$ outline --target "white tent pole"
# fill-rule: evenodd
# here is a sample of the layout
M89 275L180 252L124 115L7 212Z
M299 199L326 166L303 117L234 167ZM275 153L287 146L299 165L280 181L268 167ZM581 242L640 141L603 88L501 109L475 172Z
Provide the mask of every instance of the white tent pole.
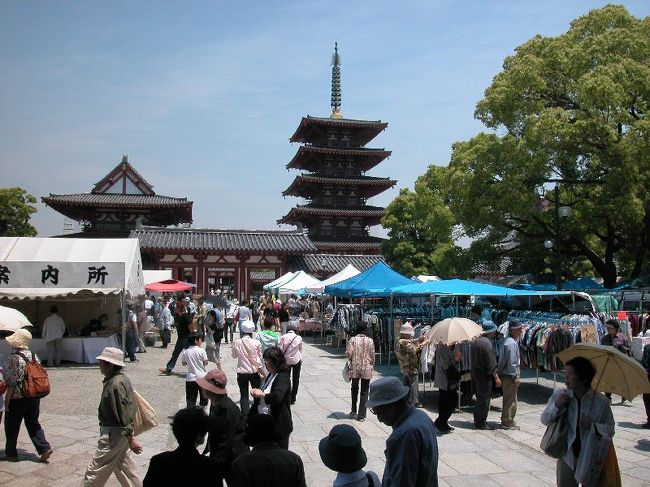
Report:
M121 301L122 315L122 351L125 352L126 350L126 336L127 332L126 297L125 292L123 289L120 294Z

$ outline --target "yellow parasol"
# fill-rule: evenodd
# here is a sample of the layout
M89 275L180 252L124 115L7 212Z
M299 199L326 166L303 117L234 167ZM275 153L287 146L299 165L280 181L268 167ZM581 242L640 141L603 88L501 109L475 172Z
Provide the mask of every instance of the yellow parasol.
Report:
M483 333L483 328L472 320L465 318L454 317L445 319L437 323L427 332L427 336L432 343L443 343L449 345L460 342L473 339L479 336Z
M622 353L613 347L609 346L580 343L572 346L556 355L564 363L576 357L582 357L588 359L596 369L596 374L592 382L592 388L599 392L615 393L628 400L632 400L637 395L650 392L650 383L648 379L648 372L634 359Z

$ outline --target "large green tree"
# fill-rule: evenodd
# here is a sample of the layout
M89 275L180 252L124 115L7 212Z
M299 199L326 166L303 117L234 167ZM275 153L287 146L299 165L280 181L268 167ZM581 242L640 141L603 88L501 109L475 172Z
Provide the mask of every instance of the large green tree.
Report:
M0 188L0 236L10 237L31 236L37 236L37 231L29 222L31 215L37 211L35 206L36 198L28 193L23 189L18 187L12 188Z
M620 6L606 6L575 20L565 34L553 38L537 36L516 49L515 54L505 59L502 73L497 74L474 113L494 133L482 133L468 141L455 144L449 168L449 200L452 211L468 235L476 240L475 248L487 240L501 251L515 253L523 244L543 249L542 243L546 238L560 243L563 254L571 258L585 258L610 288L621 274L634 276L647 269L650 256L650 126L647 114L650 97L650 18L636 19ZM555 217L556 200L573 210L572 216L558 226Z
M396 198L387 208L381 224L389 230L388 238L382 246L382 251L388 262L405 275L433 274L447 277L459 273L465 260L461 258L463 251L454 244L456 220L447 204L448 194L447 183L449 176L447 167L431 165L425 175L418 177L413 191L402 189Z

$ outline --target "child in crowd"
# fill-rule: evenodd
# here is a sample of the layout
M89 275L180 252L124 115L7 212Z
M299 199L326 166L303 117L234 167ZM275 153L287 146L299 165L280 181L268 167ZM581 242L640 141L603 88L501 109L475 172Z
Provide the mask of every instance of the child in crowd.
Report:
M200 395L200 406L203 407L207 406L208 400L201 389L196 382L197 378L203 378L207 373L206 368L208 361L207 353L201 346L201 337L198 331L190 334L187 338L189 345L180 355L182 364L188 367L186 378L186 403L188 408L196 406L197 395Z

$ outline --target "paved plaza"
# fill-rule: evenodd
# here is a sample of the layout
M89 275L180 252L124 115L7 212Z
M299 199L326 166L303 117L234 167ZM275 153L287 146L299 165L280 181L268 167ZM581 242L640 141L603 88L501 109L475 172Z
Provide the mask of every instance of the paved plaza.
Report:
M440 454L439 475L441 486L554 486L555 463L538 449L544 428L539 421L540 413L553 388L552 380L540 377L538 386L534 373L521 384L518 420L521 431L477 431L472 428L472 407L464 407L461 413L453 415L450 422L456 429L453 433L438 437ZM51 371L52 393L41 402L41 422L54 451L49 464L40 464L23 426L19 440L20 463L10 463L0 457L0 486L77 486L94 451L98 435L97 413L102 377L97 366L68 365ZM303 458L309 487L330 486L335 474L322 465L318 453L318 442L335 424L350 423L359 430L369 459L367 467L381 475L384 464L384 443L391 430L370 414L365 422L350 421L346 416L350 409L349 385L341 380L341 372L344 362L344 350L321 345L307 336L298 401L293 408L294 429L289 447ZM126 371L134 386L157 409L161 420L158 426L140 437L144 450L136 459L143 478L151 455L176 447L169 423L174 413L184 405L184 367L178 366L172 376L160 376L157 371L169 358L172 349L148 348L148 353L138 355L138 364L127 363ZM650 431L639 428L645 417L641 398L636 398L631 405L619 405L615 395L613 409L616 422L615 441L624 487L650 486ZM223 344L222 348L223 366L229 377L229 395L238 402L234 359L230 358L231 346ZM436 418L437 393L427 384L424 401L427 413ZM489 422L499 425L501 399L493 399ZM378 375L398 375L398 368L385 363L378 365ZM108 485L119 485L113 476ZM4 430L0 435L4 446Z

